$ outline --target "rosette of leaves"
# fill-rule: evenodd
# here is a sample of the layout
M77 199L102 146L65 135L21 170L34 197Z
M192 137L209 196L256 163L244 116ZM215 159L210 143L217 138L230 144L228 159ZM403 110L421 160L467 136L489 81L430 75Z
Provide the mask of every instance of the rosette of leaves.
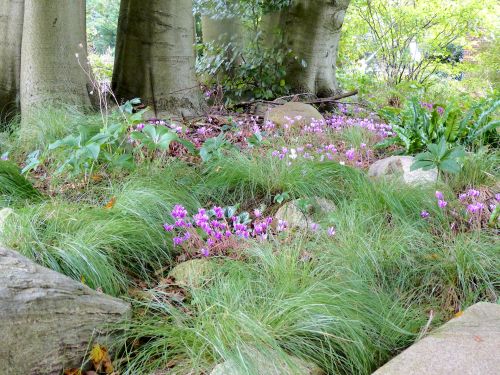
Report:
M419 169L428 170L435 168L438 170L438 175L445 173L457 173L461 171L461 166L459 163L459 159L465 157L465 152L462 146L450 147L447 143L444 137L437 143L432 143L427 146L427 151L417 154L415 160L410 169L415 170Z

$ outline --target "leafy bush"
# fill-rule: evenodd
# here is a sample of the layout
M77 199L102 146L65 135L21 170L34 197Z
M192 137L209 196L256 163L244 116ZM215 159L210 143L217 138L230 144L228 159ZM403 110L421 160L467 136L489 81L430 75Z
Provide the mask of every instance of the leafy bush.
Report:
M383 145L397 144L403 146L407 154L413 154L424 150L429 144L436 143L443 138L450 144L458 144L468 146L487 144L498 144L499 136L496 130L500 125L500 121L493 118L500 104L500 100L493 98L481 100L471 107L467 112L463 113L462 109L452 103L447 106L421 102L414 96L403 109L388 107L381 110L379 114L392 125L396 137L386 140Z
M285 60L289 57L290 53L283 49L272 48L263 46L258 36L257 39L243 47L238 47L230 43L221 45L214 43L207 43L201 47L201 55L196 64L197 72L202 76L209 87L221 87L228 103L235 100L254 98L259 99L270 99L288 94L289 88L285 80L286 71L285 66ZM213 95L209 92L207 96Z

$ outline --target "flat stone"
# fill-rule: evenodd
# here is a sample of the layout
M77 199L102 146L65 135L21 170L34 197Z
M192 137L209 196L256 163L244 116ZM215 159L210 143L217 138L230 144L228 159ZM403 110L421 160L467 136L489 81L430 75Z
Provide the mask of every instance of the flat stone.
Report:
M278 127L282 127L286 124L290 125L290 119L295 123L293 124L307 125L314 121L324 121L324 117L318 112L318 110L311 105L299 102L290 102L270 109L266 112L264 122L271 121Z
M500 304L480 302L470 307L459 317L453 319L426 337L416 343L373 373L373 375L449 375L453 374L468 375L489 375L500 374Z
M209 277L213 268L213 263L208 259L192 259L187 261L179 263L170 271L168 276L174 278L176 284L183 286L198 287L202 285Z
M286 221L289 228L306 228L315 221L313 219L313 214L319 213L323 214L327 214L330 212L335 210L335 204L331 201L327 199L319 197L315 197L307 200L305 205L300 203L300 200L295 200L287 202L279 208L275 215L275 219Z
M415 160L412 156L392 156L377 161L370 166L368 173L369 177L385 177L385 176L401 178L407 185L414 185L435 183L437 179L438 174L436 169L425 171L421 169L411 171L410 169Z
M282 205L278 210L275 215L276 220L285 221L290 228L297 228L295 227L306 228L312 222L307 212L302 211L299 207L298 201L291 201Z
M233 361L227 361L217 365L209 375L234 375L253 374L253 373L261 375L325 375L324 371L316 365L302 360L296 357L288 356L286 360L278 360L278 357L270 357L269 355L265 355L253 349L248 356L248 362L245 364L249 367L244 371L237 366ZM249 368L254 371L248 371ZM270 358L274 359L270 362Z

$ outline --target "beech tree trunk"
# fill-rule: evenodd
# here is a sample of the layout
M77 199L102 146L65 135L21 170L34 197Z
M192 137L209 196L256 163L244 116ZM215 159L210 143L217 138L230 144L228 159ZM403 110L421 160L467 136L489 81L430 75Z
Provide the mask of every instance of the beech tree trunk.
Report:
M106 337L106 331L101 331L106 324L116 323L130 316L130 305L121 300L97 292L74 280L34 263L16 252L0 247L0 336L2 341L0 347L0 374L33 374L56 375L61 374L63 369L80 367L84 356L91 347L92 341L102 342Z
M85 71L90 71L87 62L86 19L85 0L25 0L24 21L21 55L21 107L23 122L33 109L37 107L63 103L84 107L90 106L88 77Z
M350 0L295 0L281 19L285 42L285 46L292 49L294 54L298 58L293 61L287 72L288 82L292 87L294 92L310 92L322 97L330 96L338 91L336 76L336 64L342 25Z
M203 42L219 42L225 44L231 42L241 45L243 37L243 26L240 19L236 17L219 19L215 19L208 16L201 16Z
M203 108L201 94L195 75L195 49L194 18L192 12L192 0L122 0L118 28L115 64L112 87L117 98L123 101L138 97L154 110L156 117L161 113L189 116L200 113Z
M7 121L20 111L20 98L19 94L20 80L21 56L21 47L23 23L24 0L0 0L0 122Z

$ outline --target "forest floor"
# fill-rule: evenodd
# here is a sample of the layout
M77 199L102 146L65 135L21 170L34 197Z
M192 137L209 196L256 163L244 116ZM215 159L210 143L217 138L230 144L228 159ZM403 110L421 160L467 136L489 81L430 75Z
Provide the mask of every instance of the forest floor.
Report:
M117 328L114 368L125 374L223 374L222 363L239 373L305 374L317 367L327 374L369 374L423 335L478 301L498 301L498 231L487 226L488 216L498 196L498 175L477 176L479 161L465 168L459 175L420 185L407 185L399 178L369 178L367 172L372 164L398 152L398 147L382 148L380 142L393 136L391 127L363 109L325 114L324 122L297 115L278 125L248 114L214 115L176 124L163 120L125 122L126 135L116 148L110 143L101 148L110 156L102 163L81 164L81 174L60 173L60 165L76 165L73 149L63 148L40 158L30 177L43 198L3 194L3 204L16 212L5 224L1 240L5 245L92 288L133 302L133 319ZM49 131L34 127L37 143L23 148L44 148L68 135L68 129L57 133L59 123L76 130L84 123L102 124L100 117L65 112L51 115ZM112 167L117 149L123 162L127 145L134 148L133 168ZM489 207L471 216L465 208L471 204ZM110 116L109 123L123 121Z

